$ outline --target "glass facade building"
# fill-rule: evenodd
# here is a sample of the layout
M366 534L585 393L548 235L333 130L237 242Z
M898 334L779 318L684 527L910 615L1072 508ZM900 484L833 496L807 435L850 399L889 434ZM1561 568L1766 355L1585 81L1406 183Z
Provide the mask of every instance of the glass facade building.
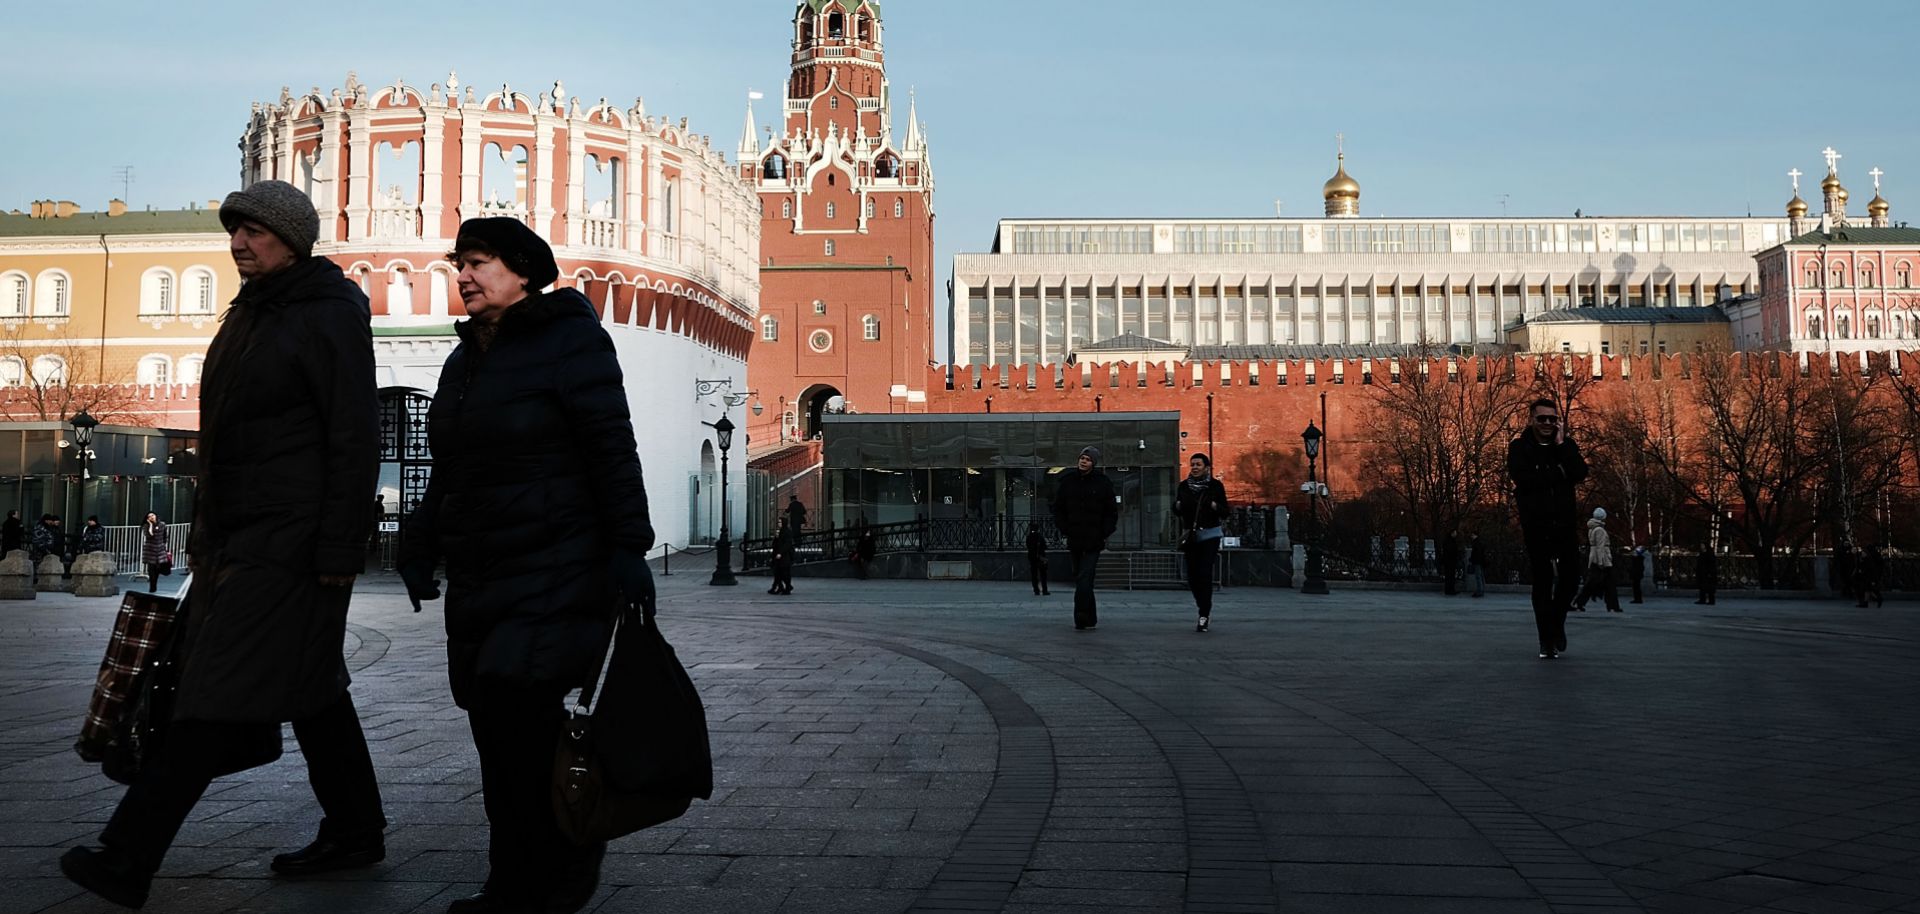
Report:
M1144 412L927 415L831 415L824 419L825 514L820 520L836 527L917 521L973 521L1003 537L1023 530L1030 519L1050 524L1051 496L1062 473L1073 467L1082 448L1094 444L1103 451L1102 470L1111 478L1120 501L1120 524L1109 546L1120 549L1157 548L1173 543L1172 498L1174 484L1182 475L1179 412Z
M71 532L89 515L97 515L105 527L138 524L150 510L170 522L190 521L198 463L198 432L104 425L95 428L85 481L70 425L60 421L0 422L0 512L17 509L29 528L44 513L60 514Z

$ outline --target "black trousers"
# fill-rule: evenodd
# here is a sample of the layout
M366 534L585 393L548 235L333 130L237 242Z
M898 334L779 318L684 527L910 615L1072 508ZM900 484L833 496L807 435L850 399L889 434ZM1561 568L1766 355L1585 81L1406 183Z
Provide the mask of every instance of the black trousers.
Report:
M1575 604L1583 608L1594 597L1602 597L1607 610L1618 610L1619 606L1617 590L1613 578L1615 570L1612 566L1602 566L1588 565L1586 583Z
M180 721L173 723L162 750L123 797L102 834L101 844L126 853L146 872L157 870L182 825L214 778L273 760L278 750L263 758L259 753L263 742L278 743L278 724ZM378 835L386 826L378 785L364 734L349 692L344 692L333 705L312 717L292 722L293 731L308 765L310 784L322 810L321 835Z
M792 560L779 560L772 563L772 571L773 577L771 589L777 593L790 592L792 585Z
M1074 619L1076 629L1097 626L1097 609L1094 590L1099 550L1069 551L1075 578Z
M1189 588L1194 598L1198 615L1203 618L1209 617L1212 604L1215 565L1219 549L1219 538L1203 542L1193 542L1185 551L1186 574Z
M489 872L485 889L515 898L541 897L552 891L563 874L588 851L573 846L559 828L552 808L551 785L557 747L567 719L565 699L572 686L555 682L513 682L476 677L467 710L481 768L484 807L489 823Z
M1036 594L1049 592L1047 558L1043 555L1029 555L1030 578L1033 589Z
M1528 537L1526 543L1532 581L1531 598L1541 650L1552 652L1565 634L1565 616L1575 595L1582 563L1580 546L1570 530L1563 535L1542 534Z

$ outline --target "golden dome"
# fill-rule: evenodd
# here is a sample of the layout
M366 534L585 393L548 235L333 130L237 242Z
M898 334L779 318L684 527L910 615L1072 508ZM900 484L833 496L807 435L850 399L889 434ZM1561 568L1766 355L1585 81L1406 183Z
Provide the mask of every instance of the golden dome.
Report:
M1837 189L1841 189L1841 183L1836 172L1831 169L1821 183L1822 192L1829 192Z
M1342 198L1358 198L1360 194L1360 187L1357 181L1344 171L1344 153L1340 153L1337 158L1337 173L1323 185L1323 197L1327 199Z
M1890 211L1890 203L1877 193L1867 206L1869 213L1878 216L1884 216Z
M1786 206L1787 214L1791 217L1803 217L1809 212L1809 205L1796 193Z
M1838 187L1835 192L1836 195L1839 201L1844 204L1850 197L1849 192L1843 187Z

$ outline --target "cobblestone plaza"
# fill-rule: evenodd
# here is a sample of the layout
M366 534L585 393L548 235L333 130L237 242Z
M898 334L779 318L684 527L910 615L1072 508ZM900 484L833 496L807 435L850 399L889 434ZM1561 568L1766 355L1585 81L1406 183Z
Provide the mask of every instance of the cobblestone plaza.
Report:
M1570 619L1570 656L1539 662L1526 598L1350 591L1312 599L1285 590L1233 589L1217 600L1212 633L1196 634L1184 593L1103 593L1099 629L1074 632L1066 594L1034 599L1023 584L802 580L794 597L767 597L752 578L724 591L685 571L662 579L663 628L704 693L712 732L718 790L681 820L613 843L594 911L617 912L1232 911L1521 914L1537 912L1920 912L1920 716L1912 711L1920 622L1909 603L1868 611L1832 603L1731 598L1706 608L1676 597ZM362 580L346 649L391 821L386 862L372 869L295 883L270 875L267 858L307 842L319 817L296 746L278 763L214 783L162 868L148 912L436 912L474 890L486 871L479 774L465 718L447 696L439 612L411 613L396 580ZM54 866L62 847L92 842L122 791L70 751L118 601L48 594L5 606L0 660L0 911L121 911L79 891Z

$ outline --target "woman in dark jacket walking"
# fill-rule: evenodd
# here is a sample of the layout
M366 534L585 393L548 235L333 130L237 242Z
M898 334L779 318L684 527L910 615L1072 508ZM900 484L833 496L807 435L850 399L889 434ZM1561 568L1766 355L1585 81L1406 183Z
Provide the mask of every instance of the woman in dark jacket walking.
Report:
M22 548L25 542L25 527L18 510L9 510L3 523L0 523L0 558L14 550Z
M149 592L157 592L157 583L160 576L171 571L170 536L167 526L154 512L148 512L143 522L142 531L143 535L142 560L149 579Z
M1177 487L1175 495L1175 514L1181 525L1183 550L1185 554L1187 580L1198 610L1197 632L1209 631L1213 586L1213 573L1223 534L1223 522L1228 510L1227 496L1222 483L1212 476L1210 456L1196 452L1189 460L1189 476Z
M467 712L481 767L484 804L490 824L489 874L482 892L449 906L450 914L578 910L595 892L604 845L573 847L558 829L550 799L552 760L566 720L564 697L582 684L605 649L620 600L637 601L652 591L645 556L655 542L622 373L611 339L585 297L570 289L540 292L559 275L550 246L524 224L509 217L463 222L452 255L469 319L456 325L461 342L446 362L428 417L435 472L409 525L402 573L414 598L436 598L432 569L437 559L446 559L448 670L454 700Z

